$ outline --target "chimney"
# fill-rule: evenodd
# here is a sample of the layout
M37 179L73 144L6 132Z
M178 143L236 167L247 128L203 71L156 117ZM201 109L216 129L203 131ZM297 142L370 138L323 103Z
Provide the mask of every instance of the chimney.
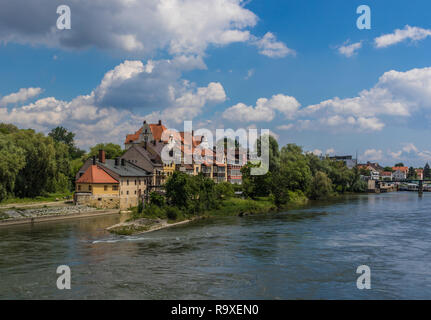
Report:
M144 126L146 124L146 120L144 120L143 123Z
M160 119L158 122L158 125L162 125L162 121Z
M101 163L105 163L106 160L105 155L105 151L101 149L100 151L99 149L99 160Z
M93 163L93 165L96 165L96 156L94 156L92 157Z
M125 160L123 157L121 160L121 166L125 166Z
M115 158L115 166L118 166L119 164L119 158L117 158L119 157Z

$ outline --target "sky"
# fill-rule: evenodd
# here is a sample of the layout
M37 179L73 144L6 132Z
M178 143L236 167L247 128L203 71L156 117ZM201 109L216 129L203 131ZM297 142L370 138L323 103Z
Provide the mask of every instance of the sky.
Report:
M423 0L399 1L291 0L287 1L261 0L244 1L238 0L66 0L12 1L0 0L0 121L47 133L56 126L63 126L76 133L76 144L85 149L102 141L123 144L126 134L139 130L143 120L156 122L160 119L167 127L182 130L183 121L193 121L193 129L246 128L269 129L280 145L295 143L316 154L343 155L358 155L360 162L373 161L385 165L403 164L420 167L431 160L431 141L427 136L431 123L431 21L429 17L431 2ZM70 9L71 29L58 29L58 5L67 5ZM357 8L361 5L369 5L371 29L359 29Z

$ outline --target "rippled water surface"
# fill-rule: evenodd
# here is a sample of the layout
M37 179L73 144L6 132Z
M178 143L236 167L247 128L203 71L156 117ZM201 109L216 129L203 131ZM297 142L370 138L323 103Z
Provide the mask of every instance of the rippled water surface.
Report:
M347 197L335 202L314 204L302 209L262 216L216 218L138 236L122 237L109 235L103 228L118 222L118 215L28 226L0 228L0 298L79 299L282 299L352 299L431 298L431 193L419 198L416 193L396 193ZM56 267L64 264L70 266L72 271L72 289L59 291L56 286ZM356 285L356 267L365 264L372 269L372 290L357 290Z

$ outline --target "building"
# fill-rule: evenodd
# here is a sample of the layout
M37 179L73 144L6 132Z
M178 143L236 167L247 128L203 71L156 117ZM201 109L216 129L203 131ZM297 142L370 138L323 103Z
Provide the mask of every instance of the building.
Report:
M195 136L193 132L173 132L168 130L160 121L156 124L149 124L145 121L140 129L133 134L127 135L125 142L126 151L122 157L132 163L148 171L153 173L153 180L160 176L159 181L154 181L155 184L162 185L169 176L176 170L192 175L196 175L201 172L206 176L212 179L216 182L221 182L228 181L228 168L225 154L223 161L217 161L216 156L215 149L211 149L204 136ZM237 182L241 176L237 174L237 169L240 169L239 164L231 168L231 173L236 174L231 176L231 180ZM166 161L167 157L162 155L168 149L170 161ZM200 156L200 160L196 158ZM178 159L174 157L178 155Z
M117 193L118 200L115 200L114 193L110 193L112 196L109 201L116 202L119 209L124 210L138 205L140 198L145 202L148 198L148 193L153 180L153 174L124 159L117 158L115 159L106 159L104 150L100 150L98 158L94 157L87 160L78 172L76 178L76 184L75 203L86 204L93 206L106 208L112 206L111 204L107 205L104 198L108 197L100 197L101 193L86 189L86 192L90 194L83 195L84 189L84 182L80 179L85 176L89 176L96 166L98 172L101 176L103 171L115 180L118 185L118 195ZM110 191L110 187L107 183L107 176L104 174L105 180L103 189L106 191ZM95 205L95 198L98 201ZM107 190L105 190L106 184Z
M394 167L392 168L393 172L393 180L404 180L407 178L408 174L408 167Z
M93 207L102 208L120 208L119 185L119 181L109 174L94 162L94 163L90 165L76 181L76 188L74 196L74 202L77 204L85 204Z
M332 156L328 158L331 160L336 161L340 161L344 162L346 166L350 169L351 169L357 165L357 159L353 159L353 156L349 155L345 156Z
M393 177L393 175L391 171L385 171L380 174L382 175L380 175L382 180L387 181L392 181Z
M417 177L417 179L422 180L423 180L424 176L424 169L418 168L420 169L415 169Z

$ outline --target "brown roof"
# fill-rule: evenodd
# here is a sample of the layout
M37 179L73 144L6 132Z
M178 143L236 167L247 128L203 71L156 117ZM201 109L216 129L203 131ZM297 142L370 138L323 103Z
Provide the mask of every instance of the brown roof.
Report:
M156 141L160 141L162 137L162 133L168 129L162 124L149 124L151 131L153 136ZM136 141L139 137L142 132L142 126L140 129L133 134L130 134L126 136L125 144L127 144Z
M102 169L96 165L91 165L85 172L76 182L77 183L97 183L95 184L102 183L117 183L119 182Z

